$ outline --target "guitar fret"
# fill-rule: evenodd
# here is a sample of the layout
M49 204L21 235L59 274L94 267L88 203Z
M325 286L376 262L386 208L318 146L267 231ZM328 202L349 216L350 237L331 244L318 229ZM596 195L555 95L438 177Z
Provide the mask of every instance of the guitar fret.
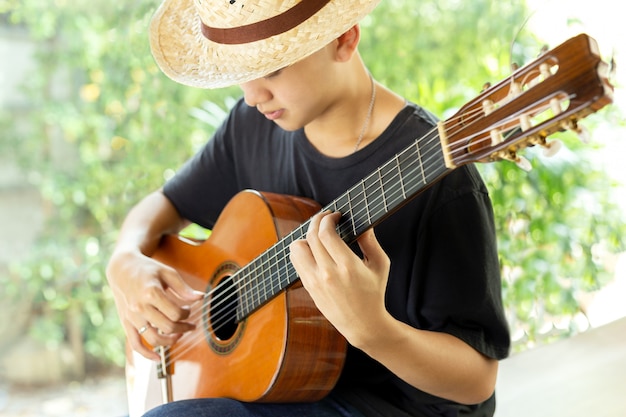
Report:
M277 257L275 253L268 258L269 268L270 273L266 283L269 282L271 288L273 281L280 281L280 266L279 261L280 257ZM271 297L272 291L268 291L267 285L265 286L263 296L263 302L267 301ZM274 249L270 252L276 252L276 249Z
M364 178L361 182L362 193L364 197L365 204L364 204L366 212L367 218L367 222L370 226L372 223L370 212L370 204L367 198L368 195L366 186L365 185L365 180Z
M408 179L408 181L403 183L405 186L405 190L409 195L421 188L422 184L419 179L420 175L420 171L423 165L421 159L418 159L419 153L410 148L399 154L398 159L402 177Z
M382 187L383 191L387 197L386 199L388 208L393 207L402 199L397 196L395 190L398 186L398 183L396 181L396 177L398 177L398 172L396 168L395 164L391 163L396 160L394 159L380 168L380 170L382 181Z
M288 257L286 248L290 244L286 243L281 246L281 250L278 252L285 254L284 256L277 256L278 260L277 262L279 266L277 276L275 280L277 286L276 290L277 292L285 288L288 284L288 280L291 274L289 270L289 267L291 264ZM283 281L287 278L287 282Z
M409 146L327 206L344 214L337 229L348 244L369 226L377 225L385 217L428 186L463 164L514 158L518 151L535 143L538 136L544 139L564 127L575 127L575 122L611 103L613 88L602 73L606 63L597 55L598 45L586 35L579 35L527 66L518 69L508 80L486 90L476 99L467 104L447 122L441 122L425 135ZM216 271L201 271L200 277L225 276L216 286L211 278L207 283L209 290L201 307L203 331L209 334L194 335L160 351L161 360L153 377L168 376L176 362L203 359L199 370L195 366L193 372L209 373L217 380L223 376L205 354L205 341L222 356L234 354L238 368L248 371L261 361L267 361L266 349L260 348L269 336L263 332L246 332L245 345L254 349L244 349L246 356L252 356L253 361L245 362L239 356L242 349L235 349L245 330L237 326L233 339L214 340L220 327L227 338L235 308L237 320L243 320L269 299L299 278L288 257L288 244L304 237L311 221L307 221L290 233L238 271L226 277L236 267L232 261L220 260ZM282 361L286 357L295 357L298 352L284 352L270 384L263 386L264 392L289 401L316 399L325 388L332 389L344 365L346 341L327 324L320 320L297 316L299 328L310 325L308 330L319 329L325 333L299 331L286 334L290 349L304 347L317 355L312 363L325 365L315 367L315 375L307 373L311 368L297 363L295 369ZM155 260L170 259L174 268L183 268L189 265L187 257L196 253L168 252L185 242L166 235L154 254ZM265 215L261 219L250 216L255 222L236 232L235 236L254 239L247 234L251 229L276 226L276 220ZM223 396L241 400L239 387L224 392L225 382L214 389L207 383L206 397ZM288 384L273 385L277 381L293 381L302 383L293 397L290 392L274 390ZM509 133L504 141L490 142L489 132L503 127ZM507 91L518 83L527 87L524 94L511 98ZM498 111L484 110L485 99L500 105ZM219 258L225 248L220 248L216 253L201 254L204 258ZM249 203L252 194L246 193L244 198L233 204ZM275 201L268 193L260 196L266 204ZM132 387L135 399L142 400L139 387ZM301 311L314 306L304 303L294 306ZM313 209L298 207L298 212L311 214ZM239 211L226 208L223 214L231 215ZM175 385L166 389L168 395L177 390ZM543 108L551 109L552 116L547 118ZM550 107L552 96L557 103L556 109ZM194 259L190 265L200 262L204 259ZM213 237L222 229L215 227ZM194 336L200 336L199 343L195 343ZM517 131L518 121L524 129Z
M260 279L260 275L258 274L258 270L259 269L255 268L256 273L255 273L252 287L252 291L254 296L256 305L260 305L262 304L262 300L260 296L260 293L258 289ZM267 256L265 252L259 259L262 260ZM260 263L262 265L266 262L264 261ZM263 267L259 270L263 271Z
M385 196L385 190L383 185L383 181L380 168L376 172L378 177L378 181L380 185L381 193L382 198L384 206L384 213L388 212L388 209L387 200Z
M276 277L271 280L272 287L271 285L272 292L277 292L282 289L281 286L281 280L282 272L284 265L286 261L286 257L283 257L276 255L277 273ZM282 252L284 248L283 245L280 245L280 250L276 252Z
M260 280L255 278L255 279L251 288L251 292L254 294L253 299L253 310L260 306L265 302L264 295L264 289L263 285ZM265 276L263 277L272 276L267 273L268 271L262 267L268 262L264 260L261 264L261 266L257 267L257 272L256 276ZM264 254L262 258L266 258L268 257Z
M377 170L375 173L365 178L361 183L365 194L368 224L373 224L374 220L387 212L387 202L385 196L385 191L382 185L382 178L380 175L380 171Z
M425 142L417 141L384 164L327 205L324 209L342 213L342 217L337 226L337 232L344 241L351 242L367 229L373 225L434 179L442 175L447 169L441 161L443 157L431 138ZM288 247L291 242L305 237L311 220L303 223L252 262L247 272L247 280L241 298L241 310L249 314L298 279L297 273L288 258Z
M421 172L422 180L424 184L427 184L427 181L426 176L424 170L423 160L422 159L420 146L419 141L415 141L415 145L417 153L417 157L419 162L419 167Z
M245 315L248 309L248 295L245 289L245 283L242 283L242 279L236 279L242 274L236 274L232 276L234 281L237 288L238 301L237 310L237 320L241 320Z
M368 210L365 190L360 182L361 187L355 186L348 191L348 199L351 203L351 217L353 237L357 236L369 226L372 223L368 221L366 215Z
M253 279L252 277L256 269L255 265L259 263L257 258L235 275L240 278L237 280L240 291L237 319L240 320L247 315L250 311L254 302L251 298L253 294L251 290L253 283Z
M296 240L305 238L310 220L307 220L289 234L283 238L283 243L281 252L283 255L281 258L285 266L283 273L279 274L278 280L280 289L283 290L298 278L297 274L289 259L289 252L287 249L290 244Z
M335 200L333 202L331 205L334 209L334 211L338 211L342 213L342 217L338 225L337 230L340 236L344 241L351 239L349 231L345 230L345 224L352 224L351 230L354 230L354 226L352 223L352 217L351 206L348 193L345 193Z
M447 171L449 171L445 164L444 155L441 150L437 143L432 142L430 148L426 148L425 154L427 155L427 159L430 165L436 167L428 171L427 176L429 184L433 182Z
M239 271L242 276L241 280L243 284L242 286L243 294L245 294L246 299L245 306L246 304L245 311L242 306L242 309L244 311L243 316L247 315L254 304L254 300L252 298L253 295L251 291L251 284L249 268Z
M404 186L404 183L402 175L402 171L401 166L399 160L399 156L398 153L395 157L396 167L397 167L399 182L398 180L402 193L402 200L406 200L406 194Z
M252 282L248 279L244 288L245 288L246 300L246 315L250 312L254 305L253 294L251 290L252 284ZM256 270L256 266L258 263L258 259L250 265L254 267L253 271Z
M285 272L286 270L285 277L285 278L292 277L292 279L287 279L283 281L283 284L282 289L286 288L289 285L297 278L297 273L291 262L287 262Z
M349 197L351 196L349 190L347 194L348 208L349 206L347 213L344 213L344 215L347 215L350 222L352 226L353 236L357 235L355 219L354 218L354 212L352 207L352 203L353 199Z

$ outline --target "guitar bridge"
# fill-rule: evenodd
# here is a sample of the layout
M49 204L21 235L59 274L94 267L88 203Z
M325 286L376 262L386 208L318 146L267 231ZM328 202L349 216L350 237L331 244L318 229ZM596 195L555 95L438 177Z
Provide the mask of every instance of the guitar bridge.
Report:
M168 403L173 401L173 394L172 389L171 374L172 368L170 360L170 351L168 347L160 346L155 349L160 354L160 360L157 366L157 376L161 382L161 391L162 399L163 403Z

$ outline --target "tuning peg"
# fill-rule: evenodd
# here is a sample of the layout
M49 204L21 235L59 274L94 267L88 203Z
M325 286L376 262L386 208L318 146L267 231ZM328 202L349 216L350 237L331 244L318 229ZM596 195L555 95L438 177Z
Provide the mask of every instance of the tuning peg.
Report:
M531 171L532 170L532 166L528 159L522 156L515 156L517 157L513 160L519 168L527 172Z
M591 143L590 142L590 135L588 130L583 126L577 125L575 129L574 130L577 134L578 135L580 140L585 144Z
M562 122L562 128L570 130L574 132L578 135L580 140L585 144L588 144L590 141L590 135L588 131L585 127L580 125L574 120L570 120Z
M527 172L532 170L532 165L525 157L517 155L514 151L502 151L497 153L497 156L501 159L510 161L515 163L518 167Z
M563 144L560 140L556 139L557 140L551 140L550 142L546 142L543 146L544 150L543 152L545 157L551 157L557 154L560 149L562 148Z
M483 92L487 90L491 87L491 83L489 82L485 82L483 85L481 92Z

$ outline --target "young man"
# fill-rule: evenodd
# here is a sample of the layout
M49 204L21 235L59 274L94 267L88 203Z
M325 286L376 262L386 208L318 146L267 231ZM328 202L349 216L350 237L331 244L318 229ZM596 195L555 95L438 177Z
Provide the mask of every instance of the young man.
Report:
M127 338L135 351L155 360L159 358L141 339L153 346L169 346L194 326L187 322L189 310L170 299L171 291L190 304L202 297L182 280L176 271L150 258L163 235L176 233L192 222L212 229L225 204L240 191L246 189L308 197L324 206L435 127L436 120L429 113L380 85L371 77L357 50L361 32L357 22L374 8L378 0L229 1L165 0L151 23L151 43L156 60L169 77L184 84L208 88L239 84L244 96L205 147L181 168L175 177L134 207L125 221L107 272ZM323 212L312 217L306 237L289 245L291 261L316 306L349 343L345 365L336 387L323 400L310 403L262 404L223 399L197 399L174 402L151 410L149 416L491 416L495 408L494 389L499 361L509 353L509 333L502 309L499 270L491 206L487 191L474 166L464 166L451 172L379 225L359 236L357 248L348 246L336 233L340 212Z

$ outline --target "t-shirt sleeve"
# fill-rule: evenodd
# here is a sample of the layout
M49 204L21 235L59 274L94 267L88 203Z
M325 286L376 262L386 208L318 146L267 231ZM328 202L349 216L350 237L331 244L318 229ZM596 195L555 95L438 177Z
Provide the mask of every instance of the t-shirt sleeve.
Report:
M467 169L469 181L459 180L461 171L444 182L437 200L439 204L433 210L429 219L428 236L424 236L420 257L429 276L423 283L420 300L420 316L430 330L446 332L463 340L485 355L497 359L503 359L509 354L510 342L508 326L502 305L501 280L493 213L490 198L475 169Z
M237 124L237 109L234 109L200 151L190 158L163 187L163 192L183 217L206 228L212 228L223 208L228 202L239 190L231 139L236 133L232 130Z

